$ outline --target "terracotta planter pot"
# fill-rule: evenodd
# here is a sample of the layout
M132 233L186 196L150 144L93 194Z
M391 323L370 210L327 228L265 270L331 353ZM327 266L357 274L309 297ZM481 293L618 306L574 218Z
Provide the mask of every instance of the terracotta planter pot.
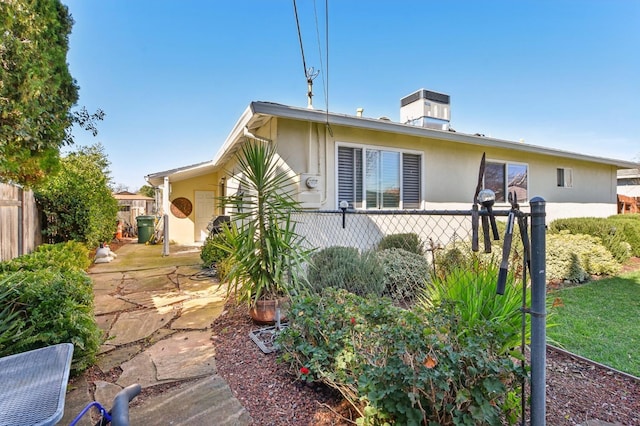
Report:
M282 322L286 320L286 316L289 306L289 299L283 296L282 298L266 300L258 300L255 305L250 308L249 314L255 323L262 324L274 324L276 321L276 312L277 308L280 308L280 321Z

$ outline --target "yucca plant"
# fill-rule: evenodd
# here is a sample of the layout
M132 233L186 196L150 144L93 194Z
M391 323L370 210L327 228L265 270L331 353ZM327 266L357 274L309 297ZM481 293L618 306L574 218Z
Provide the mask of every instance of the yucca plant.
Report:
M236 156L238 167L233 176L238 182L238 194L220 198L222 204L233 211L230 226L222 228L224 237L218 247L227 252L230 257L230 266L226 276L228 295L235 294L236 300L253 305L259 300L288 296L298 291L304 282L301 273L303 263L308 259L308 251L302 247L302 239L295 231L295 223L291 219L291 214L299 209L299 204L293 197L293 181L278 158L275 145L271 143L248 139Z

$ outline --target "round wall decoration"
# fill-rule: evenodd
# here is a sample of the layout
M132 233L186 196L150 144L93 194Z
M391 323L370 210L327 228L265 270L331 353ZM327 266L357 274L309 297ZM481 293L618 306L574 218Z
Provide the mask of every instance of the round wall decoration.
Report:
M178 218L186 218L191 214L192 210L192 203L188 199L183 197L175 198L171 203L170 210L173 215Z

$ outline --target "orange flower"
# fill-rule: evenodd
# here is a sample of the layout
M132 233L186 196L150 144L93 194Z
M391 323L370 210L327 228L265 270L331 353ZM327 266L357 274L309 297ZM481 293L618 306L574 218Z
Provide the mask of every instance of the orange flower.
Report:
M424 365L427 369L431 369L435 367L437 364L437 359L431 356L432 355L427 355L423 363Z

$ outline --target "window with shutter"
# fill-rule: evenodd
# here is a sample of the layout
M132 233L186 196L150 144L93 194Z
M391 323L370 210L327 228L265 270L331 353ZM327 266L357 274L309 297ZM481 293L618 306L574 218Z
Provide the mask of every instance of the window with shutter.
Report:
M408 209L420 209L421 167L421 155L403 153L402 158L402 194L403 208Z
M337 154L337 172L338 204L342 201L347 201L350 208L384 209L391 208L400 208L413 209L420 208L421 196L421 155L403 152L396 150L352 147L348 146L338 146Z

